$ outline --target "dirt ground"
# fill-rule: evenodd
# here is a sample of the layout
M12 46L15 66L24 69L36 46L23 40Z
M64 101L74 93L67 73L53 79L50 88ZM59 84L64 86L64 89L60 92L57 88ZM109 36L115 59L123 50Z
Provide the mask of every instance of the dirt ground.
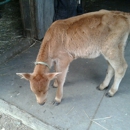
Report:
M23 124L22 122L11 117L0 112L0 130L33 130Z
M22 38L22 25L20 13L20 8L18 0L11 0L10 2L4 5L0 5L0 16L1 14L0 23L0 57L2 54L6 54L6 52L14 46L19 43L19 42ZM0 112L0 130L31 130L31 129L24 125L22 122Z
M0 21L0 55L4 54L5 53L10 49L17 44L18 44L22 37L22 23L20 13L20 8L18 0L11 0L10 2L4 5L0 5L0 12L1 16Z

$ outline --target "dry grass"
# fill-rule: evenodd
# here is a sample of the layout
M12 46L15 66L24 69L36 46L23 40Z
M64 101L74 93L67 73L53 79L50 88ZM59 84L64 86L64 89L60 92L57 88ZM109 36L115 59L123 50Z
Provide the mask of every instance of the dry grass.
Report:
M17 44L18 44L19 41L22 36L22 23L20 13L19 1L17 0L10 0L12 1L3 6L5 7L2 6L2 18L0 20L0 55L1 55Z

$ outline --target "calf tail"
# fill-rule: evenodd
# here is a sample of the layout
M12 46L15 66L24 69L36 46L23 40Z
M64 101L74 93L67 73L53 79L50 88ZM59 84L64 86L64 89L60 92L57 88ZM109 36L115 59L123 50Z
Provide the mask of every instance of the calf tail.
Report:
M128 17L129 25L129 35L130 33L130 13L128 13Z

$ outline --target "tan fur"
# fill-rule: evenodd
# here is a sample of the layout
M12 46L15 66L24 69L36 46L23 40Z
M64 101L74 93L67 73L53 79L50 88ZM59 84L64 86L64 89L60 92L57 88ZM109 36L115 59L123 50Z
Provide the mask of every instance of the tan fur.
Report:
M53 23L50 27L46 33L41 45L36 61L42 61L47 63L51 67L54 62L55 64L55 68L56 72L62 72L61 74L55 73L49 73L48 67L43 65L36 65L32 74L29 73L30 77L26 74L18 73L18 75L30 81L31 90L35 93L38 103L42 104L46 101L46 97L49 84L50 80L56 77L58 78L54 81L54 86L57 87L57 91L55 99L57 103L61 102L63 95L63 87L68 69L70 62L80 57L83 58L94 58L102 54L107 61L109 65L107 74L105 79L98 89L102 90L106 88L109 84L112 77L114 76L114 82L111 88L107 94L107 96L113 96L116 92L123 77L125 73L127 68L127 64L124 58L124 50L128 36L130 32L130 14L122 12L117 11L113 11L101 10L101 11L89 13L78 16L63 20L59 20Z

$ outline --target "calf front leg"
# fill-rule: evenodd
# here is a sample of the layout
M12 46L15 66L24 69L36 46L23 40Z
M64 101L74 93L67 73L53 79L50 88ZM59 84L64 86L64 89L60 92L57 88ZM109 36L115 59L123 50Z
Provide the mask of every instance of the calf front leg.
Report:
M58 86L57 77L54 81L53 86L55 88L59 87ZM54 68L56 72L58 72L56 66L56 62L54 62Z
M56 96L55 99L55 103L59 103L58 104L61 102L63 95L63 87L66 77L67 72L68 70L68 66L66 69L62 70L62 74L59 75L61 76L58 76L56 80L55 81L55 82L57 86Z
M58 83L56 78L53 85L54 88L57 88L58 87Z
M56 64L56 70L57 72L61 72L61 74L57 76L56 80L55 78L54 86L57 87L56 95L54 103L59 104L61 102L63 95L63 86L65 81L69 66L70 62L69 58L62 58L62 60L57 61Z

